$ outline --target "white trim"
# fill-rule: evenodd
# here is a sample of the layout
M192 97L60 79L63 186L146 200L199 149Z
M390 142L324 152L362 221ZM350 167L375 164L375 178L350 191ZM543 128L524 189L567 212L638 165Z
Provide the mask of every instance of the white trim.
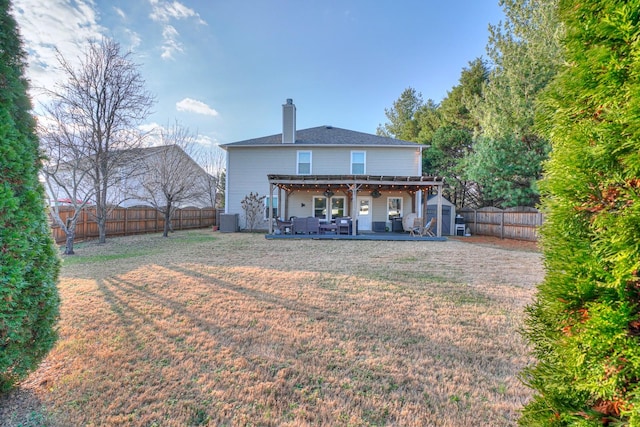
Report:
M271 206L272 210L271 212L275 211L276 215L272 217L280 217L281 213L278 207L279 199L278 195L274 195L273 198L275 201L275 207L273 202L271 202ZM265 215L264 219L269 220L270 218L269 207L269 202L271 199L270 195L267 195L264 200L265 206Z
M313 171L313 169L312 164L313 166L312 157L312 151L308 150L297 150L296 159L296 174L299 175L312 175ZM300 170L300 155L304 153L308 153L309 155L309 172L307 173L301 173Z
M328 198L323 195L313 195L312 198L312 209L311 216L316 218L316 208L315 203L316 199L323 199L325 202L325 216L323 217L317 217L318 218L323 219L327 219L327 214L329 209L330 201Z
M363 231L371 231L373 224L373 197L369 195L358 195L356 199L357 206L356 207L356 218L358 221L358 230ZM367 201L368 210L366 216L368 219L368 224L363 223L362 218L360 214L362 205L360 201ZM353 228L355 229L355 224Z
M333 215L333 200L336 200L341 199L343 202L342 210L343 210L342 216L348 216L347 207L347 197L343 196L337 196L333 195L329 200L329 208L328 212L331 217L332 220L340 216L338 214L335 218Z
M404 198L401 196L388 196L387 199L387 212L386 221L390 221L389 216L390 215L389 208L389 201L392 199L399 199L400 201L399 217L403 217L404 203Z
M229 169L230 163L230 156L226 154L225 159L225 190L224 198L225 196L224 203L224 211L225 215L230 213L229 208L229 202L228 204L230 193L229 187L230 183L229 175L230 167Z
M360 150L351 150L350 159L350 173L353 175L365 175L366 173L366 151ZM355 173L354 170L354 154L361 154L359 153L363 154L363 169L362 173ZM360 163L355 163L358 164Z

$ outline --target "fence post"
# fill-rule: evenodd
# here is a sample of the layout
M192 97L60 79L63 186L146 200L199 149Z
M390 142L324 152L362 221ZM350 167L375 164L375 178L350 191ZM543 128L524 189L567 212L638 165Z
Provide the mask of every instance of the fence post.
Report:
M477 209L474 209L474 234L477 234Z
M500 231L500 238L503 239L504 239L504 231L505 223L504 225L505 213L503 209L501 212L501 221L500 226L501 224Z
M83 238L86 239L87 237L87 210L85 205L82 210L82 222L83 228L82 226L83 232Z
M128 210L126 207L124 210L124 235L126 236L128 232Z

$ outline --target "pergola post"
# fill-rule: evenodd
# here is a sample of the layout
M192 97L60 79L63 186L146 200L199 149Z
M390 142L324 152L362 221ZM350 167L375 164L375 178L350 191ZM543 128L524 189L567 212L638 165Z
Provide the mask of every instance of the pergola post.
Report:
M357 235L357 215L358 211L357 200L357 195L359 187L355 182L352 186L350 186L352 193L352 210L351 214L352 222L352 234L353 236Z
M441 238L442 234L442 187L441 185L436 188L438 188L437 203L437 215L436 232L436 236Z
M421 190L422 198L423 198L421 206L422 206L422 210L421 214L422 220L424 226L427 216L428 209L427 211L428 195L431 188L432 187L426 187Z
M274 189L275 185L270 183L270 193L268 201L268 214L269 230L269 234L273 234L274 229L273 228L273 201Z

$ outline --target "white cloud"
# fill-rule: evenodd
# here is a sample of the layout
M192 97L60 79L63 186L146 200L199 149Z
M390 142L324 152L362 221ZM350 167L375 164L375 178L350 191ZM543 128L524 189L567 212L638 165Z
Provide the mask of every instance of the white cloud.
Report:
M28 64L27 75L34 90L34 95L42 100L42 96L38 88L51 88L64 77L59 68L55 49L57 48L65 59L73 64L82 56L89 39L100 40L105 29L98 24L98 15L92 0L77 0L71 4L68 0L14 0L13 13L19 25L24 47L28 54Z
M150 147L155 146L159 146L163 144L162 133L170 130L170 127L164 126L154 122L139 125L138 128L141 132L145 134L145 140L144 145ZM193 141L200 146L207 149L219 147L219 141L214 137L202 134L195 134L193 137Z
M200 101L189 98L186 98L176 103L176 107L178 111L193 112L193 113L207 115L215 117L219 115L217 111L206 104Z
M137 127L143 132L146 133L153 133L157 132L162 129L163 129L163 126L155 122L151 122L151 123L142 124Z
M206 25L206 22L201 18L199 14L192 9L187 7L181 3L177 1L149 0L152 7L152 11L150 15L151 19L157 22L167 23L172 19L177 19L175 20L184 19L195 18L199 24Z
M120 16L123 20L126 19L126 15L123 10L117 7L114 7L115 12Z
M136 32L132 30L126 28L125 32L128 36L130 40L130 44L129 49L133 51L141 44L142 40L141 36Z
M197 143L206 148L217 147L219 146L219 142L210 136L199 134L196 137L196 143Z
M161 58L167 60L174 59L174 54L183 51L183 46L179 39L179 34L173 25L170 24L171 21L187 19L195 19L198 24L207 25L197 12L177 1L153 0L149 0L152 10L149 16L153 21L161 23L163 26L162 34L163 38Z
M164 127L157 123L152 122L144 124L138 126L138 129L145 134L144 145L147 146L157 146L162 145L162 141L161 134L164 129Z
M173 26L169 25L165 25L162 33L163 37L162 52L161 57L166 60L169 59L174 59L174 54L178 52L182 52L183 50L182 44L178 41L179 35L177 30Z

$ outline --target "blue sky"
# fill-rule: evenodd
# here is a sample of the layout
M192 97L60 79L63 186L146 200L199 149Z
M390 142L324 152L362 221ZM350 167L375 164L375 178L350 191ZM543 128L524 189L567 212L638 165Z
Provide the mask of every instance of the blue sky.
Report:
M79 58L87 38L111 37L120 42L125 51L130 50L150 90L158 100L144 127L160 126L177 121L188 127L206 144L222 144L282 132L281 105L291 97L297 108L298 129L327 125L371 133L386 120L384 113L408 86L439 102L458 81L462 68L476 57L485 56L489 24L496 24L504 18L497 0L342 0L236 0L13 0L14 10L29 57L29 77L32 81L35 104L46 100L36 91L39 86L51 87L59 77L53 47L57 47L67 59Z

